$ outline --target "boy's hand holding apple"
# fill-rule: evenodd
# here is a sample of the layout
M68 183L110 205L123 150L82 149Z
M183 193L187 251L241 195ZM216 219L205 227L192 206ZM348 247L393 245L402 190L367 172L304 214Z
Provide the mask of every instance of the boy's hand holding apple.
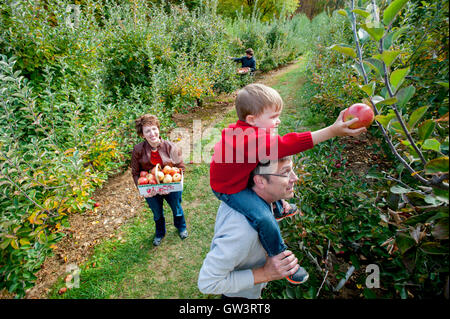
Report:
M357 103L342 111L340 113L334 124L323 129L311 133L312 135L314 145L337 136L357 136L367 131L366 127L370 126L373 120L374 115L372 109L368 106L361 103Z

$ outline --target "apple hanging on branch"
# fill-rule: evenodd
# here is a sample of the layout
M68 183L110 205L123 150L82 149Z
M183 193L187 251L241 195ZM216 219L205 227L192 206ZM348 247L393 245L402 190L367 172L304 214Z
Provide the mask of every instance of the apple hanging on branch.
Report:
M371 107L363 103L357 103L350 106L344 113L343 117L344 123L354 118L358 118L360 120L348 127L352 129L357 129L363 127L369 127L372 123L374 119L374 113Z

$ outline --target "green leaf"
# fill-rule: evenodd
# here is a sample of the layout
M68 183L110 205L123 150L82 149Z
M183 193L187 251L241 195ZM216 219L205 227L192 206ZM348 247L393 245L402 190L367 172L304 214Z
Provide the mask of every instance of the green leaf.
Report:
M383 21L384 25L388 26L396 16L402 9L408 0L394 0L385 10L383 16Z
M411 190L398 185L395 185L390 188L390 191L395 194L402 194L409 193Z
M389 49L392 45L398 38L399 36L407 30L407 27L404 27L399 29L394 32L392 31L387 34L384 38L383 43L383 49L385 50L389 50Z
M437 158L430 161L425 165L425 172L429 174L440 173L440 172L444 173L449 171L449 157L445 156L443 157Z
M404 221L404 224L414 226L419 223L424 223L431 217L437 214L436 213L435 211L429 211L431 212L426 212L410 217Z
M376 72L376 73L382 77L384 77L385 74L383 66L383 63L379 60L372 58L369 58L363 62L367 64Z
M367 24L362 24L361 27L370 35L373 40L378 41L383 37L384 32L384 28L371 28L366 25Z
M328 48L334 50L343 54L351 57L354 58L357 56L355 50L351 47L344 45L339 45L335 44Z
M408 127L412 129L416 124L425 114L429 107L430 106L424 106L417 109L412 113L408 122Z
M370 37L369 35L364 29L360 28L358 31L357 36L358 34L358 36L362 43L363 42L367 41Z
M393 91L397 91L397 88L402 84L405 79L406 75L409 73L410 69L409 66L408 68L400 69L398 69L392 72L390 78L390 82L393 89Z
M396 243L398 247L401 254L403 254L405 253L416 244L413 238L408 234L403 233L399 233L396 237Z
M401 52L402 51L383 51L382 53L377 55L373 56L373 58L383 61L386 65L388 67L390 67L395 59L396 59Z
M393 121L392 123L391 121L391 126L390 128L394 130L394 132L402 135L402 136L406 138L406 134L402 127L401 123L398 121Z
M449 190L440 189L434 188L433 190L434 194L438 200L439 200L448 204L449 204Z
M435 139L426 139L422 146L422 149L428 150L432 150L438 152L440 151L440 142Z
M348 16L346 11L342 9L341 9L337 11L337 13L343 16L347 17Z
M0 242L0 249L4 250L5 249L8 247L12 239L6 238L4 239L2 239L4 240Z
M390 114L384 115L379 115L375 116L375 120L379 122L384 128L387 128L391 120L397 116L392 112L388 113Z
M436 123L432 120L425 120L420 126L419 124L418 131L419 139L423 141L424 140L428 139L431 135L436 125Z
M435 242L426 242L420 246L420 249L427 254L435 254L444 255L449 253L448 248L448 247L443 246L439 243Z
M384 99L382 96L375 95L377 96L373 96L372 99L372 101L375 105L385 100Z
M371 14L369 12L359 9L355 9L351 11L363 17L364 18L366 18L370 16Z
M397 97L399 106L401 107L407 104L412 97L414 96L415 92L415 87L411 85L411 86L406 87L399 90L396 95Z
M392 41L395 42L403 33L409 29L409 26L404 26L406 27L403 27L394 32Z
M370 97L374 95L376 85L375 81L373 81L368 84L363 86L360 85L359 88L364 92Z
M448 89L449 89L449 84L450 83L446 82L438 81L440 82L435 82L438 84Z
M397 97L394 96L394 97L386 99L383 100L376 104L385 105L391 105L397 102Z
M362 69L359 63L357 63L351 66L356 70L360 77L363 77L364 75L362 71ZM368 75L372 67L367 63L365 62L363 62L365 74Z

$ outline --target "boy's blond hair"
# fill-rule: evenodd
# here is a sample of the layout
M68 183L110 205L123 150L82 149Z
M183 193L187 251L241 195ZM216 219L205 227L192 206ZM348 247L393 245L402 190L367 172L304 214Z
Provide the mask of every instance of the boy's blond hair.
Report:
M281 97L278 92L274 89L262 84L257 83L253 83L246 86L239 91L236 98L235 103L236 110L239 120L244 121L248 115L260 116L267 108L275 107L275 111L277 112L281 110L283 106L283 102Z

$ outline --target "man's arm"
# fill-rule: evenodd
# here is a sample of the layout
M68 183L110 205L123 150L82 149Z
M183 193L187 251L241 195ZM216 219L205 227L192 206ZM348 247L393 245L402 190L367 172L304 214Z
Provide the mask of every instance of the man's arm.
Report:
M252 247L253 240L257 240L257 233L254 239L249 234L248 229L249 225L243 216L239 219L228 219L223 222L220 228L220 233L215 234L210 252L207 255L200 270L198 281L198 287L201 292L207 294L215 294L234 293L245 290L250 289L254 286L254 279L251 269L236 270L237 266L243 262L248 256Z

